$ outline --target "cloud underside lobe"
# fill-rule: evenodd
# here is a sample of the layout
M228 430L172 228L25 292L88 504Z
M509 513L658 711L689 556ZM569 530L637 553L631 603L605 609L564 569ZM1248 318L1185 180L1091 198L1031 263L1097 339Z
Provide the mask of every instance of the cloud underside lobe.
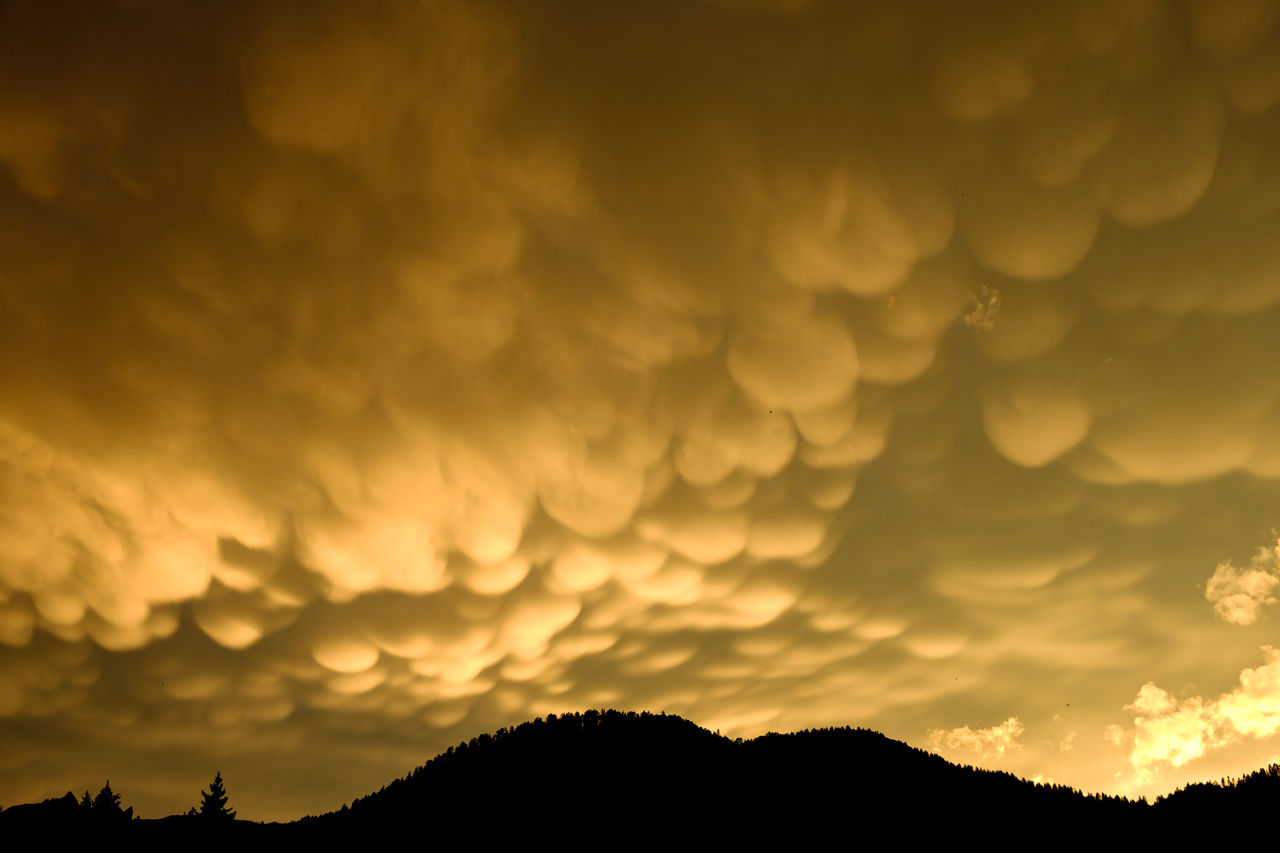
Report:
M1280 44L1273 3L834 3L480 4L432 3L85 4L71 17L32 1L0 9L0 555L0 715L60 733L106 719L104 742L242 744L265 751L344 731L386 767L400 749L554 710L615 705L681 712L729 733L887 719L979 759L1011 749L1033 707L991 729L940 729L925 708L959 703L944 719L998 719L1025 666L1071 682L1082 670L1115 674L1114 689L1132 690L1132 672L1177 637L1160 605L1192 588L1229 545L1280 517L1265 484L1280 474L1280 386L1274 371L1278 272ZM1276 596L1274 557L1261 555L1243 570L1221 563L1205 591L1222 618L1248 626Z

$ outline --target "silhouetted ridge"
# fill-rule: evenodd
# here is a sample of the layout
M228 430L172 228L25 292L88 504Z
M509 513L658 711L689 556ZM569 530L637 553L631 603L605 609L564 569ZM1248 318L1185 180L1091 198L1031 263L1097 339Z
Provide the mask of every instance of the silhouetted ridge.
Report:
M476 737L448 750L403 777L337 811L287 824L258 824L232 818L219 775L206 795L220 819L181 814L156 820L131 820L108 783L97 798L67 796L0 811L0 837L9 842L79 844L115 837L138 849L340 849L363 849L408 839L417 844L457 849L517 844L523 847L635 849L744 846L796 849L830 845L914 848L922 842L1028 849L1161 844L1179 848L1213 839L1223 828L1260 826L1280 800L1280 764L1216 784L1190 785L1152 804L1018 779L1009 773L957 765L867 729L830 728L731 740L673 715L594 710L539 719Z
M554 813L573 820L578 831L616 817L642 801L676 816L687 813L694 798L703 799L734 759L734 743L677 716L590 711L535 720L480 736L454 747L374 794L354 801L339 817L345 821L411 821L428 811L443 820L478 820L483 812L499 809L507 820L542 820Z
M1224 778L1216 783L1197 783L1186 786L1158 799L1151 808L1160 824L1179 834L1208 832L1210 827L1219 832L1236 834L1260 831L1280 805L1280 764L1273 764L1238 778Z
M998 807L1004 832L1020 832L1047 821L1129 834L1146 804L1107 796L1086 796L1068 787L1039 785L1005 773L962 767L869 730L848 728L821 729L732 741L676 716L610 711L590 711L535 720L458 745L350 807L302 823L340 833L362 826L407 829L428 824L437 837L478 843L536 836L579 847L596 838L607 844L652 844L695 836L706 841L815 840L834 830L853 831L848 822L896 823L910 836L934 836L944 821L966 820ZM618 835L619 826L629 827L625 838Z

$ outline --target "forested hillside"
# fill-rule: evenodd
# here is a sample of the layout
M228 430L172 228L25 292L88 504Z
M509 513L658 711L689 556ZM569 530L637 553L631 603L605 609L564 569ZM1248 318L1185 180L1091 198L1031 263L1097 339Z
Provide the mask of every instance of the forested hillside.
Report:
M147 848L235 843L240 850L291 844L377 848L379 839L417 838L426 845L540 844L559 848L754 845L811 846L836 840L841 847L955 840L997 847L1063 848L1107 839L1113 843L1183 842L1257 824L1280 803L1280 764L1239 778L1189 786L1151 804L1026 781L1005 773L957 765L867 729L830 728L731 740L674 715L594 711L541 718L460 743L405 776L333 812L280 825L236 820L218 774L198 810L155 820L133 819L109 784L94 798L71 795L0 811L0 832L7 841L70 841L117 837Z

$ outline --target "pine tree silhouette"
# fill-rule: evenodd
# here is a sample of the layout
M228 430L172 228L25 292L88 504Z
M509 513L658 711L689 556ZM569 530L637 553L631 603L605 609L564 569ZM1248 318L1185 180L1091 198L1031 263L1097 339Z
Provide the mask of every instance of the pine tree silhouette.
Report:
M233 820L236 815L236 811L227 807L228 798L219 771L215 776L208 791L202 791L202 800L199 811L200 816L207 818L223 820Z
M94 799L92 803L93 809L101 813L112 812L120 812L120 795L112 791L108 781Z

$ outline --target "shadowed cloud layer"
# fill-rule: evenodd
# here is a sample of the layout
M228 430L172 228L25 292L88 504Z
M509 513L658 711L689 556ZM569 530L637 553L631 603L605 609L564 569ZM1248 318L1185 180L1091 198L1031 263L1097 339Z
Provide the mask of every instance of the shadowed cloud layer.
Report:
M147 816L182 810L219 767L242 817L290 818L365 793L458 739L542 713L605 706L675 712L730 735L848 722L1067 785L1147 792L1222 770L1188 745L1200 726L1238 773L1275 752L1270 729L1228 709L1267 701L1255 664L1277 580L1270 551L1237 568L1280 517L1280 353L1274 332L1280 300L1280 27L1274 2L667 2L639 4L454 2L0 4L0 751L0 801L32 799L112 781Z

